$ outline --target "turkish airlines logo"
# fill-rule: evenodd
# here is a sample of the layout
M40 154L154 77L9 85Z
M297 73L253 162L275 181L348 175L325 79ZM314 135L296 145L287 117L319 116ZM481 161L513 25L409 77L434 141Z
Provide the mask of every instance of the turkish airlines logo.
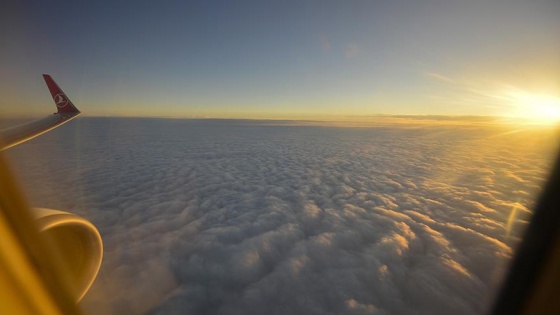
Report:
M62 108L66 106L68 104L68 100L64 94L60 93L54 96L54 101L56 105L58 108Z

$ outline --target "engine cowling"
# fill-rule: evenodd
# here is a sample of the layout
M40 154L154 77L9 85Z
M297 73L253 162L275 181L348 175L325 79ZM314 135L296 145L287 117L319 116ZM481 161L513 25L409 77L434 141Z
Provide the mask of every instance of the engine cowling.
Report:
M40 233L45 233L56 245L59 249L61 257L66 264L72 287L75 291L76 302L79 302L86 293L94 281L100 268L103 255L103 246L100 234L94 225L86 219L70 213L61 211L43 208L34 208L33 213L36 222L39 228Z

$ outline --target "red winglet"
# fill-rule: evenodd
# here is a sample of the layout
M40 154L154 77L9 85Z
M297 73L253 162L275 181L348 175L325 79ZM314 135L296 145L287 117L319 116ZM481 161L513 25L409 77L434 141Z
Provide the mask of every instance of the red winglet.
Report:
M44 74L43 73L43 77L46 83L59 112L57 113L81 113L73 104L52 78L50 75Z

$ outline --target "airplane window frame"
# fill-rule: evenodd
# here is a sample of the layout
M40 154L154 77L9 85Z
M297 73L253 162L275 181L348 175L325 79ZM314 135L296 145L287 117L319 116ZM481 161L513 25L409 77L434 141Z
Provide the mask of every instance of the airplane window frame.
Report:
M560 295L560 286L557 285L560 280L560 254L560 152L558 152L556 158L545 185L541 191L534 210L532 217L508 270L500 291L494 300L491 314L560 314L560 304L556 300Z

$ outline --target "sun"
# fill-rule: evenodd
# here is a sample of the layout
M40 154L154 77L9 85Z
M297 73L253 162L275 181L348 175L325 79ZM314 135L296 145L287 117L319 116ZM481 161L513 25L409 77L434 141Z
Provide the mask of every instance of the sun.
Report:
M511 115L534 123L545 124L560 124L560 97L542 94L536 94L525 92L517 91L515 92L510 92L507 98L509 102L513 107Z

